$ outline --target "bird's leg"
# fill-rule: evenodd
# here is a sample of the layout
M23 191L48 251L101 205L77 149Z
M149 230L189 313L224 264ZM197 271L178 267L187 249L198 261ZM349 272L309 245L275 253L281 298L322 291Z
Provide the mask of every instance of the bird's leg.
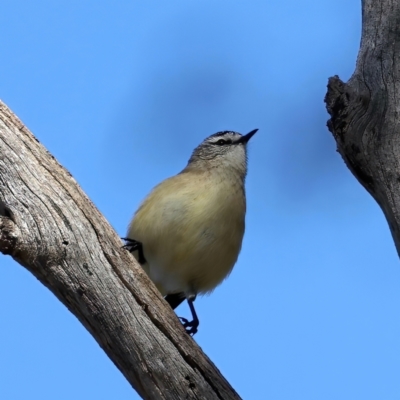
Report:
M190 300L188 299L189 306L192 312L193 320L189 322L186 318L178 317L181 321L186 330L189 334L193 335L197 332L197 328L199 324L199 321L193 304L195 297ZM168 302L172 309L174 309L180 305L186 298L184 292L169 294L163 298Z
M175 293L166 295L164 298L166 300L173 310L179 306L185 299L186 298L184 293L182 292L178 292L180 293Z
M191 312L192 314L192 321L188 321L187 319L180 317L178 318L180 318L187 333L193 336L193 335L197 333L199 324L199 320L196 312L193 303L196 297L197 296L191 296L186 298Z
M133 239L129 238L122 238L123 241L124 239L127 243L122 247L128 250L129 252L133 253L134 251L138 251L138 262L142 265L146 263L146 260L144 256L142 243Z

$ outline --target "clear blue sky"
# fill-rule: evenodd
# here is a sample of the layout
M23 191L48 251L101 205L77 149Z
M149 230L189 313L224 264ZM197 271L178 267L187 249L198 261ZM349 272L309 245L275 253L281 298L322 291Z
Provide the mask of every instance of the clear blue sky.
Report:
M346 168L326 127L327 115L323 101L328 77L337 74L346 81L353 72L360 39L361 8L360 1L296 0L247 1L63 1L11 1L2 2L0 21L0 96L71 173L121 236L125 234L128 220L143 197L159 181L183 169L193 148L205 137L220 130L232 129L244 133L259 127L250 147L247 187L248 204L247 227L242 253L231 277L210 296L196 300L202 326L195 339L244 399L307 400L399 399L400 393L400 267L386 221L377 205ZM0 256L0 398L5 400L34 399L130 399L138 397L85 329L47 289L9 257ZM179 308L179 315L189 315L186 305Z

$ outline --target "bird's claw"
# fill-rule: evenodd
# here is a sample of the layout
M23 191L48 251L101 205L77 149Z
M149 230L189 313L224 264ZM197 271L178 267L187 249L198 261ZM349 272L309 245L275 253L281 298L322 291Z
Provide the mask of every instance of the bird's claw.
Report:
M146 260L143 253L143 248L142 243L133 239L127 238L120 238L125 241L126 241L126 244L121 247L132 253L135 251L138 251L138 262L142 265L146 263Z
M120 238L128 243L122 246L122 248L126 249L130 252L132 252L138 250L139 244L139 242L133 239L127 238Z
M198 329L197 330L198 324L197 325L195 321L190 321L185 318L181 317L177 317L181 320L183 326L188 334L192 336L197 333Z

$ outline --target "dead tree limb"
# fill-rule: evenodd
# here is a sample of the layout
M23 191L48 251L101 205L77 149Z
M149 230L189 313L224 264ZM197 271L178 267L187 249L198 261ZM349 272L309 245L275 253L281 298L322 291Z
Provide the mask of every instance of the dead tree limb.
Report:
M91 334L143 399L239 399L238 395L192 339L184 331L175 315L131 255L121 248L121 241L113 229L83 192L71 175L56 161L7 107L0 101L0 251L12 257L26 268L57 296L80 321Z
M327 94L325 100L331 118L328 122L328 126L336 141L338 150L351 172L373 197L382 209L388 222L398 252L400 255L400 2L395 0L362 0L362 33L361 44L354 73L348 82L344 83L336 76L329 79Z

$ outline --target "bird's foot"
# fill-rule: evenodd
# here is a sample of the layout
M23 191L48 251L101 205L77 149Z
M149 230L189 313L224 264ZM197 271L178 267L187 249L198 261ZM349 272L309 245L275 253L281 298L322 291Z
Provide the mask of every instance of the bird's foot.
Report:
M183 326L188 334L192 336L193 336L197 333L198 329L199 322L195 320L190 321L185 318L181 317L177 317L181 320Z
M134 239L128 238L120 238L126 242L126 244L121 247L127 250L131 253L135 252L133 251L138 251L138 260L141 265L145 264L146 260L143 253L143 247L142 243Z
M120 238L126 242L126 244L121 248L124 248L128 250L130 252L136 251L140 247L141 243L133 239L127 238Z

